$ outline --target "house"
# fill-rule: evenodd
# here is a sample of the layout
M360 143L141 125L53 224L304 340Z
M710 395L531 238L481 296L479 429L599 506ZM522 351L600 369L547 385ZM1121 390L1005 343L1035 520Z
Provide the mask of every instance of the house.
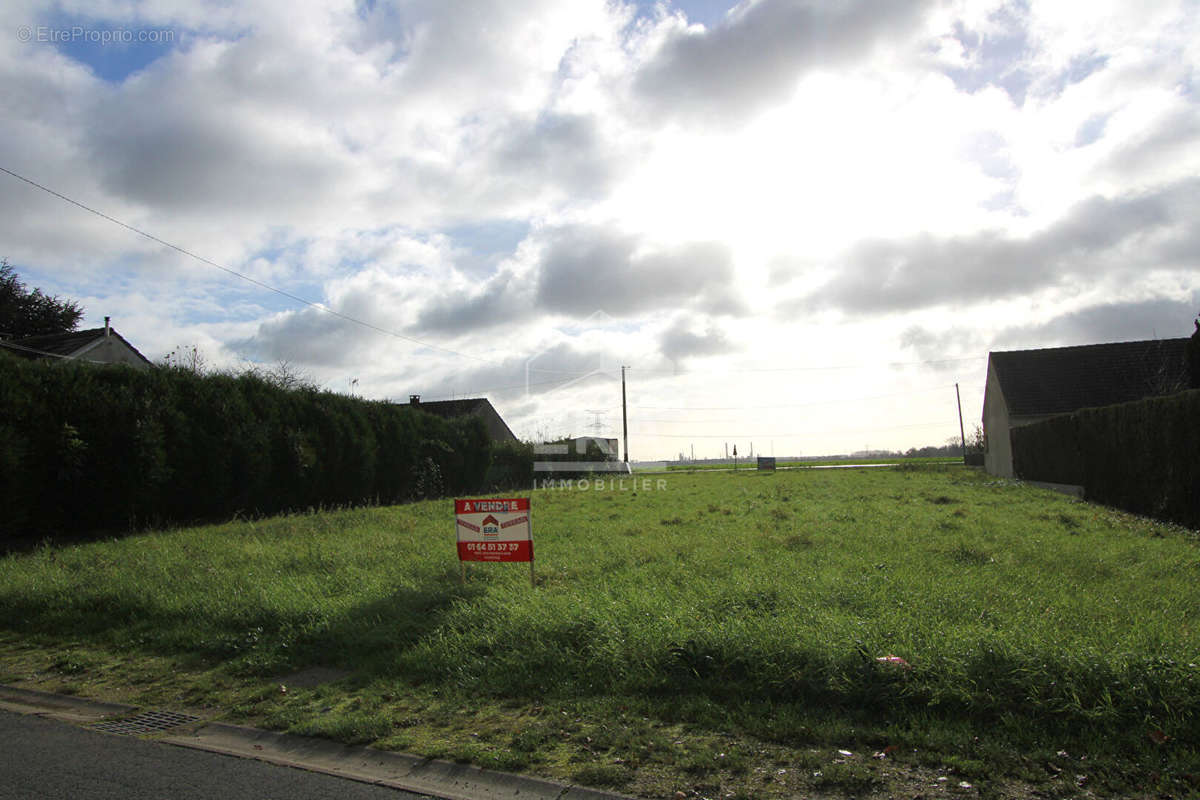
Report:
M1181 338L1015 351L991 352L989 356L983 412L983 425L986 436L985 467L990 474L1014 478L1010 430L1082 408L1106 406L1184 390L1189 387L1188 338Z
M105 327L63 333L42 335L6 340L2 343L6 350L30 359L76 360L92 363L113 364L124 364L139 369L146 369L153 366L139 351L112 328L109 317L105 317Z
M484 422L488 433L493 442L516 442L517 438L487 399L483 398L422 402L419 395L410 395L409 406L447 419L473 416L481 418Z

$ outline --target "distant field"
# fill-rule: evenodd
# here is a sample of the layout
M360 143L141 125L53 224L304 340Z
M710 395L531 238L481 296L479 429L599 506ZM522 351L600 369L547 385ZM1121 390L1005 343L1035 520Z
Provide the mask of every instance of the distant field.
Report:
M864 458L820 459L797 461L778 460L777 469L849 465L895 464L905 463L912 464L962 464L961 457L918 457L914 458L898 457L889 459L879 458ZM687 472L709 470L729 470L735 467L733 459L723 462L708 462L666 465L667 471L682 471ZM757 470L757 456L753 459L740 459L736 465L738 469Z
M625 477L623 486L533 492L537 587L531 588L527 565L472 565L460 585L450 501L281 517L38 550L0 559L0 681L178 706L225 708L235 719L512 770L526 770L647 796L772 797L808 793L934 793L938 776L994 797L1027 793L1185 794L1199 790L1200 716L1200 555L1196 535L957 467L907 465L892 469ZM351 670L354 677L321 689L278 691L279 674L314 663Z

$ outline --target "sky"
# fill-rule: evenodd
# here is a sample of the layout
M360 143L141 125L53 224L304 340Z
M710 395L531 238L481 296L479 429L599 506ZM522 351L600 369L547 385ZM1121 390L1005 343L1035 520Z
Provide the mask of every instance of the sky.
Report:
M959 434L956 383L968 434L980 421L988 351L1188 336L1200 304L1200 4L1194 0L1119 2L696 0L321 1L98 0L52 3L9 0L0 7L0 86L5 100L0 152L0 171L0 252L29 285L82 302L86 327L112 325L151 360L194 346L214 369L287 363L327 389L377 399L487 397L521 438L621 434L621 366L625 371L631 458L717 457L736 444L740 454L815 455L940 444Z

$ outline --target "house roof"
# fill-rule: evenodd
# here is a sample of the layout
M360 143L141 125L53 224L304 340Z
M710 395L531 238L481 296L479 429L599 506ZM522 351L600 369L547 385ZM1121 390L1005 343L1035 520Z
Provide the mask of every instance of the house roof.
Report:
M475 398L473 399L463 399L439 401L420 401L416 403L410 403L411 406L423 411L445 418L450 418L474 414L484 405L490 406L490 402L485 398Z
M105 327L91 329L62 333L41 335L10 340L7 344L14 345L11 349L18 354L31 358L38 358L48 356L57 356L68 358L76 355L105 339ZM108 331L109 335L118 339L147 364L152 363L131 344L110 327Z
M989 357L998 379L1010 416L1032 416L1073 412L1081 408L1105 406L1179 391L1188 387L1187 338L1126 342L1031 350L992 352Z
M503 419L486 398L469 398L456 400L411 402L403 407L413 408L448 419L458 417L489 413L501 425L511 439L515 441L516 437L507 426Z

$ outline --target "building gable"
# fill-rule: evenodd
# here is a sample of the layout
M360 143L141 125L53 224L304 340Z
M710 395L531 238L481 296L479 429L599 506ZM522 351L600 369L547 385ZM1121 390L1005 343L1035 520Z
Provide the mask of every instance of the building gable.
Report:
M413 395L406 407L413 408L447 419L475 416L480 417L486 425L489 435L493 441L518 441L516 437L496 410L486 398L475 398L441 401L421 401L419 395Z
M5 342L9 350L19 355L32 359L49 358L78 360L99 363L124 363L139 367L153 366L151 362L113 328L107 327L21 338Z

